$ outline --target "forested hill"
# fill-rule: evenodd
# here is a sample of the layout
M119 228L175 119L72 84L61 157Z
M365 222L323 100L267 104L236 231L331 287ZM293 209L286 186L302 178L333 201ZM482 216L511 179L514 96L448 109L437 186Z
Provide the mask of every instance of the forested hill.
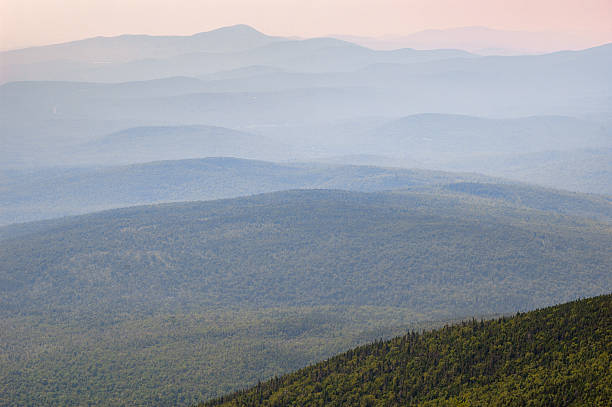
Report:
M507 314L612 292L612 225L552 211L513 205L515 201L542 208L552 206L526 190L471 183L442 188L440 193L408 191L367 193L327 190L295 190L233 199L132 207L55 220L0 228L0 319L0 406L32 405L190 406L301 368L377 338L389 338L416 328L440 326L439 321L459 320L471 316Z
M577 298L607 293L612 286L610 273L612 226L553 213L517 208L474 196L466 203L461 197L412 193L362 193L320 190L280 192L239 199L133 207L25 226L23 231L11 229L14 237L0 242L0 312L26 314L42 309L71 313L103 309L127 312L181 306L282 306L358 305L410 307L440 318L531 309Z
M243 392L239 392L201 405L210 406L390 406L400 405L435 406L567 406L576 405L605 406L612 400L611 348L612 344L612 295L606 295L485 322L472 321L422 334L412 333L383 342L377 342L354 349L328 360L280 378L276 378Z

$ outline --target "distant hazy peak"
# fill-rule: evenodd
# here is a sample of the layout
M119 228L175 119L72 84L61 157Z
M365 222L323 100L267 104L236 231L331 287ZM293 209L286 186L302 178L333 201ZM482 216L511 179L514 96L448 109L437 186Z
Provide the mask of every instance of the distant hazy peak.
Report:
M248 25L244 24L238 24L236 25L226 26L211 30L197 33L192 35L195 37L196 36L210 35L208 34L221 33L226 34L226 33L246 35L255 35L265 37L269 37L269 36Z
M549 53L564 50L579 50L589 48L599 44L571 33L551 32L538 32L503 30L480 26L468 26L443 29L428 29L405 35L390 35L378 37L363 37L344 35L335 35L334 37L354 42L373 49L391 49L404 48L427 49L459 49L484 55L509 55Z
M247 25L234 25L186 36L164 36L133 34L127 34L115 36L101 36L63 43L0 52L0 66L39 63L64 60L94 63L119 63L137 60L165 58L185 54L203 52L222 53L243 51L265 45L285 38L269 36Z

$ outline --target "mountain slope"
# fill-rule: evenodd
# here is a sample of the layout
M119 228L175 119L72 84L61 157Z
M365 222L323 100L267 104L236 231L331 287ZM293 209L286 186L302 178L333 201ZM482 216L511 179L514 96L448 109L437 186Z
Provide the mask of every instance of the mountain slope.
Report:
M529 191L507 190L507 201L490 197L501 194L498 187L471 185L444 191L365 193L320 190L283 192L229 200L169 204L128 208L81 216L0 228L0 385L0 406L27 405L191 405L302 367L377 338L394 336L411 329L440 326L440 321L524 310L612 290L609 268L612 233L608 224L508 204L516 197L525 198Z
M580 295L594 295L609 290L612 281L609 270L612 235L609 225L509 205L472 196L466 201L460 197L409 192L398 194L314 190L273 193L240 199L135 207L46 222L40 228L30 225L8 229L14 237L0 242L0 277L2 292L1 312L31 312L43 305L62 313L93 309L125 310L183 306L281 306L344 305L401 306L431 314L450 311L464 315L479 312L494 313L529 308Z
M435 331L418 334L413 333L384 342L363 346L292 374L266 382L246 391L227 396L201 406L287 406L291 405L362 406L389 406L404 405L427 406L496 406L523 405L606 406L612 398L612 384L610 347L612 343L612 295L608 295L574 302L501 319L484 322L473 321Z

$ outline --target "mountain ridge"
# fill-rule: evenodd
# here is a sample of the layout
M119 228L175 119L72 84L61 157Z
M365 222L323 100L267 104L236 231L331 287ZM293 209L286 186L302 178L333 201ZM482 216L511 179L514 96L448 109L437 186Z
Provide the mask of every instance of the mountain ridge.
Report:
M210 157L178 160L166 160L115 166L63 168L21 171L13 170L0 171L0 188L3 192L0 202L4 209L0 219L0 224L37 220L43 217L52 218L132 205L239 197L251 194L296 189L329 188L366 192L393 190L416 190L422 192L489 196L506 204L523 206L606 221L612 220L610 201L604 196L588 195L544 188L471 173L454 173L437 171L361 165L319 164L305 163L277 163L228 157Z

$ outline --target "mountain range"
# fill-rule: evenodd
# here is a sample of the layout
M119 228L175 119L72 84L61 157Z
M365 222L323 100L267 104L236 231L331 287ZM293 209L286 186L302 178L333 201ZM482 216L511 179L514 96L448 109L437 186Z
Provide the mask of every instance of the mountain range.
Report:
M19 405L187 406L205 402L230 405L525 405L532 401L545 405L598 404L607 395L608 334L612 224L612 45L534 55L484 55L457 49L374 49L333 37L303 39L271 37L243 24L188 36L127 35L0 52L0 407ZM457 45L466 40L479 50L491 41L510 47L525 40L515 34L470 28L443 33L429 32L412 36L412 41L438 41L440 35L454 35ZM537 308L597 295L605 296L522 315Z
M533 32L501 30L478 26L444 29L429 29L402 36L389 35L378 37L368 37L333 35L333 37L353 42L368 47L376 49L396 49L401 48L430 49L460 49L479 54L488 55L505 55L538 54L567 50L573 50L582 49L598 45L592 40L579 35L562 32Z

